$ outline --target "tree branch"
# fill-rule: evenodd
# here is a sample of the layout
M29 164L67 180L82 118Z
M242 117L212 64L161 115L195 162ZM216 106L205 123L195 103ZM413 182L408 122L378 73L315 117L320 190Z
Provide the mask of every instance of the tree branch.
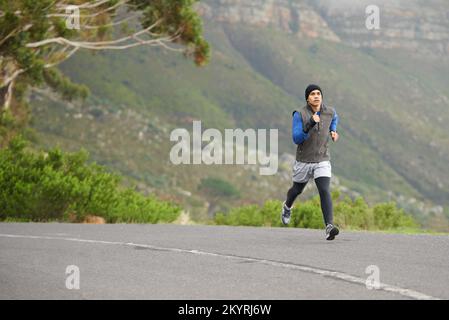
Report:
M74 47L72 50L61 59L56 62L52 63L48 63L44 65L44 68L50 68L55 66L66 60L72 56L75 52L79 50L80 47Z
M104 27L109 27L119 25L127 21L135 18L139 16L139 14L135 14L135 15L127 17L121 20L107 24L103 25L93 26L89 25L85 25L81 26L85 29L89 29L88 30L92 29L96 29Z
M28 24L21 28L16 28L11 31L6 37L1 40L0 41L0 46L9 38L21 32L27 31L28 29L32 27L32 24Z
M9 84L17 78L17 76L18 76L26 70L24 69L18 69L9 77L3 80L2 84L0 86L1 87L7 86Z
M122 0L114 5L103 10L92 14L82 15L80 13L79 17L82 18L92 18L100 15L109 11L113 10L129 1L130 0ZM60 17L67 18L72 17L72 14L63 13L59 14L60 13L55 13L53 14L49 14L45 16L48 17Z
M162 22L162 18L152 25L145 29L139 31L129 36L123 37L122 38L110 41L87 42L79 41L73 41L60 37L52 38L26 44L26 47L34 48L46 45L53 43L70 45L71 46L96 49L106 45L110 45L120 43L128 40L135 39L135 37L139 35L149 31L155 27Z
M10 107L10 106L12 99L13 94L12 93L14 85L15 80L13 80L9 83L7 91L5 95L4 103L3 108L4 111L8 110Z
M94 8L103 4L112 0L98 0L97 2L93 1L93 3L89 2L84 4L78 5L76 6L81 9L88 8ZM67 5L58 4L57 7L65 9L65 8Z

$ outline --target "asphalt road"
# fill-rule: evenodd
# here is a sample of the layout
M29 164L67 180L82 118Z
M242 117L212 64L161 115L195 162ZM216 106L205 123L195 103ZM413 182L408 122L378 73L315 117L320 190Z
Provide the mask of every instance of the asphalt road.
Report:
M335 241L324 241L324 231L287 228L256 228L250 227L159 225L113 225L10 223L1 223L0 228L0 299L373 299L449 299L449 236L413 235L398 235L362 232L342 232ZM66 269L73 265L76 269ZM79 290L76 285L79 279Z

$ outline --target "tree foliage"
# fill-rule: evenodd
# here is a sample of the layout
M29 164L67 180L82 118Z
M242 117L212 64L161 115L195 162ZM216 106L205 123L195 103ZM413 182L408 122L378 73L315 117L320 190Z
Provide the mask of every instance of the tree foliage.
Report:
M184 53L187 57L192 58L197 65L206 64L209 58L209 46L202 36L202 26L201 21L194 8L195 0L74 0L69 3L64 0L0 0L0 106L3 111L9 109L13 104L21 101L22 96L16 94L15 89L18 83L23 84L27 87L32 86L47 85L63 94L64 99L84 97L88 94L87 88L73 84L53 68L68 58L80 49L97 50L122 50L142 45L155 46Z

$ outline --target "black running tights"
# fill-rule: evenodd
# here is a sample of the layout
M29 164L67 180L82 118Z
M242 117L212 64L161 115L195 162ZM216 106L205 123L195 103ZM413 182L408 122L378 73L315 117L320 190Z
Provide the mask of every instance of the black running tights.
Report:
M332 200L330 192L330 177L320 177L315 179L315 183L318 189L320 197L321 206L323 217L325 224L333 224L333 213ZM301 194L307 183L300 183L294 182L292 187L288 190L286 204L288 208L292 207L293 203L298 195Z

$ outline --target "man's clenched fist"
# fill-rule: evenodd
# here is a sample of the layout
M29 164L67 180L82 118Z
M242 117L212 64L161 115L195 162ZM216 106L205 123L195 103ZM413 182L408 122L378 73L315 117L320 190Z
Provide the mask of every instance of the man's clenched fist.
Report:
M330 132L332 140L335 142L338 140L339 136L337 132L333 131Z

